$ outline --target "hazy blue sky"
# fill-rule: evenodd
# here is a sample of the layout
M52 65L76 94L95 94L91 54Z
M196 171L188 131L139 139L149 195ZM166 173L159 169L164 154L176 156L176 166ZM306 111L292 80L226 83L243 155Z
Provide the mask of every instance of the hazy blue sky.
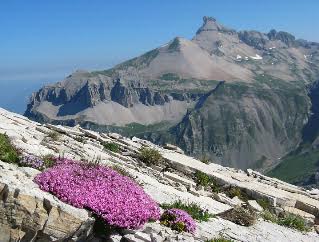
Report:
M60 79L76 69L104 69L113 65L124 59L135 56L169 41L176 36L191 38L202 23L202 16L206 15L213 16L226 25L238 29L254 29L266 32L273 28L290 32L298 38L302 38L314 41L319 41L319 0L269 0L265 1L251 0L223 0L219 1L209 0L104 0L19 0L0 0L0 80L51 80Z

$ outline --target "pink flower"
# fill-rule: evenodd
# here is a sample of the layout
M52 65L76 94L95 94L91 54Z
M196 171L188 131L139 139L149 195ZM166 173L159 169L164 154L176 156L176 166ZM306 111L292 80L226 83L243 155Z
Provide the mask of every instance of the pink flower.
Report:
M123 176L111 169L100 165L94 166L89 166L76 161L64 159L58 160L55 166L36 176L34 180L39 185L42 190L52 193L64 202L79 208L85 208L90 210L104 219L110 225L122 228L128 228L133 229L138 228L150 220L158 220L160 216L160 212L157 203L148 196L141 187L137 185L134 181L127 177Z
M183 210L177 209L173 208L175 209L169 209L164 212L161 217L161 222L165 225L172 228L173 229L178 229L176 230L182 229L187 232L194 233L196 229L196 224L192 217L185 211ZM182 227L178 227L178 225L182 225Z

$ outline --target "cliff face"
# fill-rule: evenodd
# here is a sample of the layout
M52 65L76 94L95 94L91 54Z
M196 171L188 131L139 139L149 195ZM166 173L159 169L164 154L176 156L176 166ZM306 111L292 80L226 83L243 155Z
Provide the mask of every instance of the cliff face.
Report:
M215 89L203 97L197 104L172 131L176 135L178 144L184 149L199 157L205 157L223 164L234 167L239 167L243 168L254 167L259 169L267 167L273 160L277 160L289 150L294 149L301 140L302 135L301 131L307 120L309 105L309 100L305 92L301 89L266 89L255 86L251 87L239 84L232 84L222 83Z
M262 169L277 163L278 159L294 149L303 139L303 128L311 114L312 98L308 96L307 87L319 78L319 43L297 40L291 34L281 31L271 30L268 34L255 31L237 31L224 26L211 17L204 17L204 22L192 40L177 38L162 46L135 58L122 63L109 70L92 72L76 72L61 82L43 88L33 95L24 115L38 121L57 124L74 125L78 124L91 129L108 131L113 130L129 135L137 135L159 143L169 141L181 145L187 153L198 157L207 156L220 163L243 168L250 166ZM214 90L221 81L226 81L220 88Z

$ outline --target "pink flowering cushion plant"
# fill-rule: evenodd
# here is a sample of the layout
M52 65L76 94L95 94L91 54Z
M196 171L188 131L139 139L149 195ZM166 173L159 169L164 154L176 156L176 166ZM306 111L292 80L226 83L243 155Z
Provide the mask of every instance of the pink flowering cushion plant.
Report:
M187 232L194 233L196 229L196 224L192 217L185 211L178 209L172 208L174 209L169 209L165 211L162 215L160 219L161 223L162 224L180 232L184 231Z
M109 168L100 165L90 166L84 164L77 161L64 159L57 161L56 165L40 174L35 177L35 182L39 185L42 190L52 193L64 202L79 208L85 208L90 210L104 219L108 225L124 228L128 228L133 229L138 228L150 220L158 220L160 216L160 211L157 203L150 198L134 181L127 177L123 176Z

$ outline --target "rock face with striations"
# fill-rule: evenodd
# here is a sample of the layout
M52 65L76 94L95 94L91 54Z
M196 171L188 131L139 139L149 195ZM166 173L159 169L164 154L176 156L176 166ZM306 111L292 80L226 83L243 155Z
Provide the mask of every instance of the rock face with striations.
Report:
M63 203L53 196L40 190L36 184L32 180L39 172L30 168L18 168L14 165L8 164L0 161L0 242L23 241L80 241L88 237L91 232L93 226L94 220L86 210L78 209Z
M158 143L174 143L180 146L190 155L209 158L218 163L243 168L252 167L263 170L277 163L279 159L295 149L303 140L303 131L312 115L312 100L309 96L308 86L319 78L319 43L297 40L291 34L281 31L271 30L268 34L255 31L237 31L224 26L211 17L204 17L204 22L192 40L178 37L166 44L108 70L91 72L78 72L74 73L61 82L44 87L33 95L24 115L34 120L74 126L78 124L86 128L103 131L115 131L127 135L136 135Z

